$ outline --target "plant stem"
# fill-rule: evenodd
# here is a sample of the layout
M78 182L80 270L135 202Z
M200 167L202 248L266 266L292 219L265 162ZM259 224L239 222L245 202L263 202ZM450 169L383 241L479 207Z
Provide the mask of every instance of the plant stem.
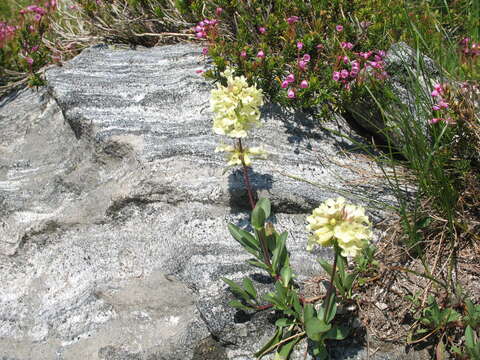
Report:
M248 168L246 164L245 163L243 155L243 149L241 139L238 139L238 144L239 150L241 154L240 159L242 163L244 181L245 185L248 195L249 200L252 210L255 208L255 202L253 196L252 188L250 182L248 174Z
M243 152L243 148L242 143L240 137L238 140L238 149L240 152L240 159L242 163L244 182L248 195L250 205L253 211L255 207L255 203L253 195L252 187L249 179L248 172L248 168L244 161ZM263 229L259 231L256 231L259 238L264 258L264 261L267 266L271 268L271 264L270 259L268 248L265 237L264 231Z
M332 303L332 295L335 290L334 283L335 276L337 263L337 259L338 255L337 247L335 244L334 249L334 261L332 267L332 273L331 275L329 288L326 295L326 305L324 315L324 322L327 323L327 319L329 312L330 314Z

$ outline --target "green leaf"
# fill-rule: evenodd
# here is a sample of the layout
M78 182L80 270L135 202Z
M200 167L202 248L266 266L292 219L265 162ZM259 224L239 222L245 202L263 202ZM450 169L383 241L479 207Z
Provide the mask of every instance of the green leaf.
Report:
M270 273L270 269L267 265L262 262L255 260L247 260L247 264L248 263L251 265L262 269L265 270Z
M248 293L237 284L234 282L226 278L222 278L223 281L229 285L231 291L238 296L242 298L246 301L248 302L250 301L250 297Z
M303 312L303 316L304 322L306 322L315 317L315 310L313 305L311 304L306 304L304 307Z
M280 350L278 351L276 355L276 359L281 360L287 360L295 345L300 341L301 337L297 338L295 338L281 346Z
M331 293L330 300L330 308L329 312L326 316L326 319L325 319L327 323L331 323L336 314L337 307L335 291ZM327 305L327 299L325 299L323 303L319 312L318 317L319 319L323 319L325 311L327 311L326 307Z
M323 360L327 360L329 357L329 355L325 346L323 343L317 343L315 347L313 349L313 353L315 357L316 355L316 359Z
M282 280L283 285L287 288L289 284L292 277L292 271L290 267L288 266L284 266L281 271L280 273Z
M245 277L243 280L243 286L245 290L251 297L255 299L257 297L257 293L252 282L250 278Z
M334 326L325 335L325 339L339 340L343 340L347 337L351 330L347 327L341 326L340 327Z
M279 342L282 334L282 328L277 328L273 337L259 350L254 354L256 356L254 357L260 358L264 356L265 355L264 352L275 344Z
M280 327L286 327L291 325L292 323L293 325L293 321L292 319L284 318L280 318L275 322L275 326Z
M265 219L266 218L270 217L271 213L271 204L268 198L262 198L257 202L256 207L261 207L265 215Z
M286 250L285 243L288 235L285 231L284 233L280 234L277 240L275 250L273 251L272 262L272 267L275 272L276 272L282 268L283 268L286 257Z
M323 259L318 259L318 261L322 267L327 273L330 277L332 274L332 269L333 269L332 265L328 263L328 262Z
M255 310L255 308L247 306L243 304L238 300L233 300L229 302L228 305L234 308L235 308L246 311L250 311Z
M475 346L475 338L473 329L469 326L467 326L465 332L465 343L467 347L473 349Z
M263 229L265 223L266 217L265 211L257 203L257 205L252 212L251 217L251 223L253 227L257 230L259 230Z
M239 228L233 224L228 224L228 229L233 238L243 246L247 251L253 255L258 258L259 257L260 249L257 239L248 232Z
M319 318L314 317L312 318L311 318L307 321L305 321L305 330L307 335L311 340L316 341L321 341L323 338L324 334L328 332L331 328L331 324L327 324L322 320L317 319Z

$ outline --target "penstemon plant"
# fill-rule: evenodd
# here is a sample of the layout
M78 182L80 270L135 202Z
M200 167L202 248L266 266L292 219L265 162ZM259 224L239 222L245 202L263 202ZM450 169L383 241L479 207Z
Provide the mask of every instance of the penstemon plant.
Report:
M320 259L321 264L331 277L328 291L320 307L314 304L323 297L303 298L294 282L295 277L290 262L290 256L286 247L287 232L278 233L268 219L271 215L271 205L268 199L262 198L256 204L248 172L254 158L266 158L266 152L260 147L247 147L242 141L254 127L260 125L260 107L263 103L263 93L254 85L250 87L244 76L234 76L233 68L228 68L222 74L226 81L222 84L218 84L211 94L211 105L214 116L213 130L217 134L226 136L234 140L234 145L222 144L216 148L216 152L227 152L227 166L242 166L244 181L252 211L251 216L252 233L232 224L228 224L230 234L253 258L246 261L251 265L266 271L274 281L274 290L260 297L250 278L244 278L241 285L226 278L222 279L239 299L229 302L230 306L246 311L276 310L279 316L275 324L276 328L274 335L255 355L258 359L274 351L276 360L287 360L295 346L301 340L306 338L310 340L312 354L320 359L328 359L328 355L325 340L344 340L350 332L346 326L336 325L335 320L338 299L337 292L343 300L351 298L355 275L347 272L347 257L357 257L368 245L372 237L371 225L363 208L349 204L342 198L328 200L315 209L307 219L309 224L307 228L312 234L308 241L308 250L315 245L333 246L335 254L333 266Z

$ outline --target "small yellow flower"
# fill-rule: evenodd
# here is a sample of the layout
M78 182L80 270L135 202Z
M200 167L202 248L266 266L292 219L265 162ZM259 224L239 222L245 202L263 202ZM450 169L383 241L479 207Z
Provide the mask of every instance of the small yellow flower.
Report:
M266 151L262 147L243 148L242 151L235 147L230 145L219 145L215 150L215 152L226 152L231 154L227 154L228 166L242 165L241 158L242 153L244 160L246 166L250 166L253 158L258 158L265 159L267 155Z
M347 257L355 257L359 255L363 248L367 246L373 235L370 222L363 207L347 204L344 198L340 197L337 200L329 199L322 203L318 208L314 209L312 215L307 218L308 223L307 230L313 233L309 238L307 249L311 250L314 244L318 244L324 246L333 246L335 241L341 249L341 255Z
M243 138L247 136L247 131L260 124L260 108L263 104L263 95L262 91L254 86L248 86L247 79L243 76L239 76L233 77L233 68L227 68L222 74L227 80L227 87L217 83L217 89L213 89L211 92L210 104L214 117L213 129L216 134L228 136L234 138Z

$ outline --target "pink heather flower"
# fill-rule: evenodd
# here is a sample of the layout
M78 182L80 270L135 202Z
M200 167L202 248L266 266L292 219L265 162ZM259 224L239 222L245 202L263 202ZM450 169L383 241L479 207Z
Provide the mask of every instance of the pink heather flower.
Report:
M430 124L434 124L438 123L441 119L442 118L432 118L429 122Z
M35 11L37 8L37 6L35 5L29 5L26 9L29 11L34 12L35 12Z
M201 74L205 72L203 71L205 70L199 69L195 71L197 74Z
M25 59L28 64L31 65L35 62L34 61L31 57L26 57Z
M342 32L344 28L343 27L342 25L336 25L335 29L336 29L337 32Z
M196 35L197 38L202 38L206 37L206 33L202 31L201 32L197 32Z
M37 51L38 51L39 47L37 44L35 47L34 45L31 49L31 53L33 53Z
M372 55L372 51L367 51L369 52L360 52L359 55L365 59L367 59Z
M26 10L24 9L22 9L18 12L22 15L26 13Z
M300 87L304 89L307 88L308 88L309 85L307 80L303 80L302 82L301 80Z
M439 107L445 109L447 109L449 106L449 104L445 102L442 99L438 104Z
M304 54L303 57L303 61L308 62L312 59L311 58L309 54Z
M200 21L199 24L199 26L204 27L206 25L204 21Z
M436 89L432 91L431 94L432 97L436 97L440 95L440 94Z
M247 52L244 50L242 50L240 54L240 55L242 58L246 58L247 56Z
M295 23L299 20L299 17L297 16L292 16L286 19L286 21L291 25Z
M260 27L258 30L260 34L265 34L266 30L266 28L264 27Z
M307 62L303 60L299 60L298 62L298 66L303 72L306 68L308 63Z
M281 88L285 89L288 88L289 84L290 83L286 80L284 80L281 85Z
M383 56L384 58L386 54L385 51L381 50L379 52L378 50L378 55L383 58Z
M376 62L381 62L382 61L382 57L378 55L376 55L375 54L374 59Z
M339 81L340 79L340 72L336 71L334 72L333 73L333 80L335 81Z
M345 49L350 50L353 48L353 44L349 42L342 42L341 45L341 47Z
M343 62L346 66L347 63L348 65L350 61L348 57L347 56L343 56L342 60L343 58Z
M265 58L265 54L263 50L261 50L257 53L257 57L262 59Z
M298 41L297 44L296 43L298 49L301 50L303 48L304 44L300 41Z
M208 48L203 48L202 50L202 54L205 55L209 54L208 53Z
M348 78L349 74L348 70L342 69L344 70L341 70L340 74L341 78L345 79Z
M34 32L35 30L34 26L32 25L31 25L28 27L31 32Z
M79 9L77 7L77 6L78 5L70 5L69 8L73 10Z
M293 89L289 89L287 93L287 97L290 98L290 99L295 98L295 93Z
M434 89L438 91L440 93L444 92L443 91L443 88L441 84L435 84L434 87Z
M219 16L222 14L223 10L223 8L219 7L217 7L216 10L216 15Z
M295 81L295 77L294 74L290 73L286 78L286 81L289 83L291 83Z
M436 111L440 110L440 106L436 105L433 105L432 108L435 112Z
M324 48L324 45L323 44L319 44L315 46L317 47L316 48L319 50Z
M34 20L38 22L42 19L42 16L38 14L37 13L34 17Z

